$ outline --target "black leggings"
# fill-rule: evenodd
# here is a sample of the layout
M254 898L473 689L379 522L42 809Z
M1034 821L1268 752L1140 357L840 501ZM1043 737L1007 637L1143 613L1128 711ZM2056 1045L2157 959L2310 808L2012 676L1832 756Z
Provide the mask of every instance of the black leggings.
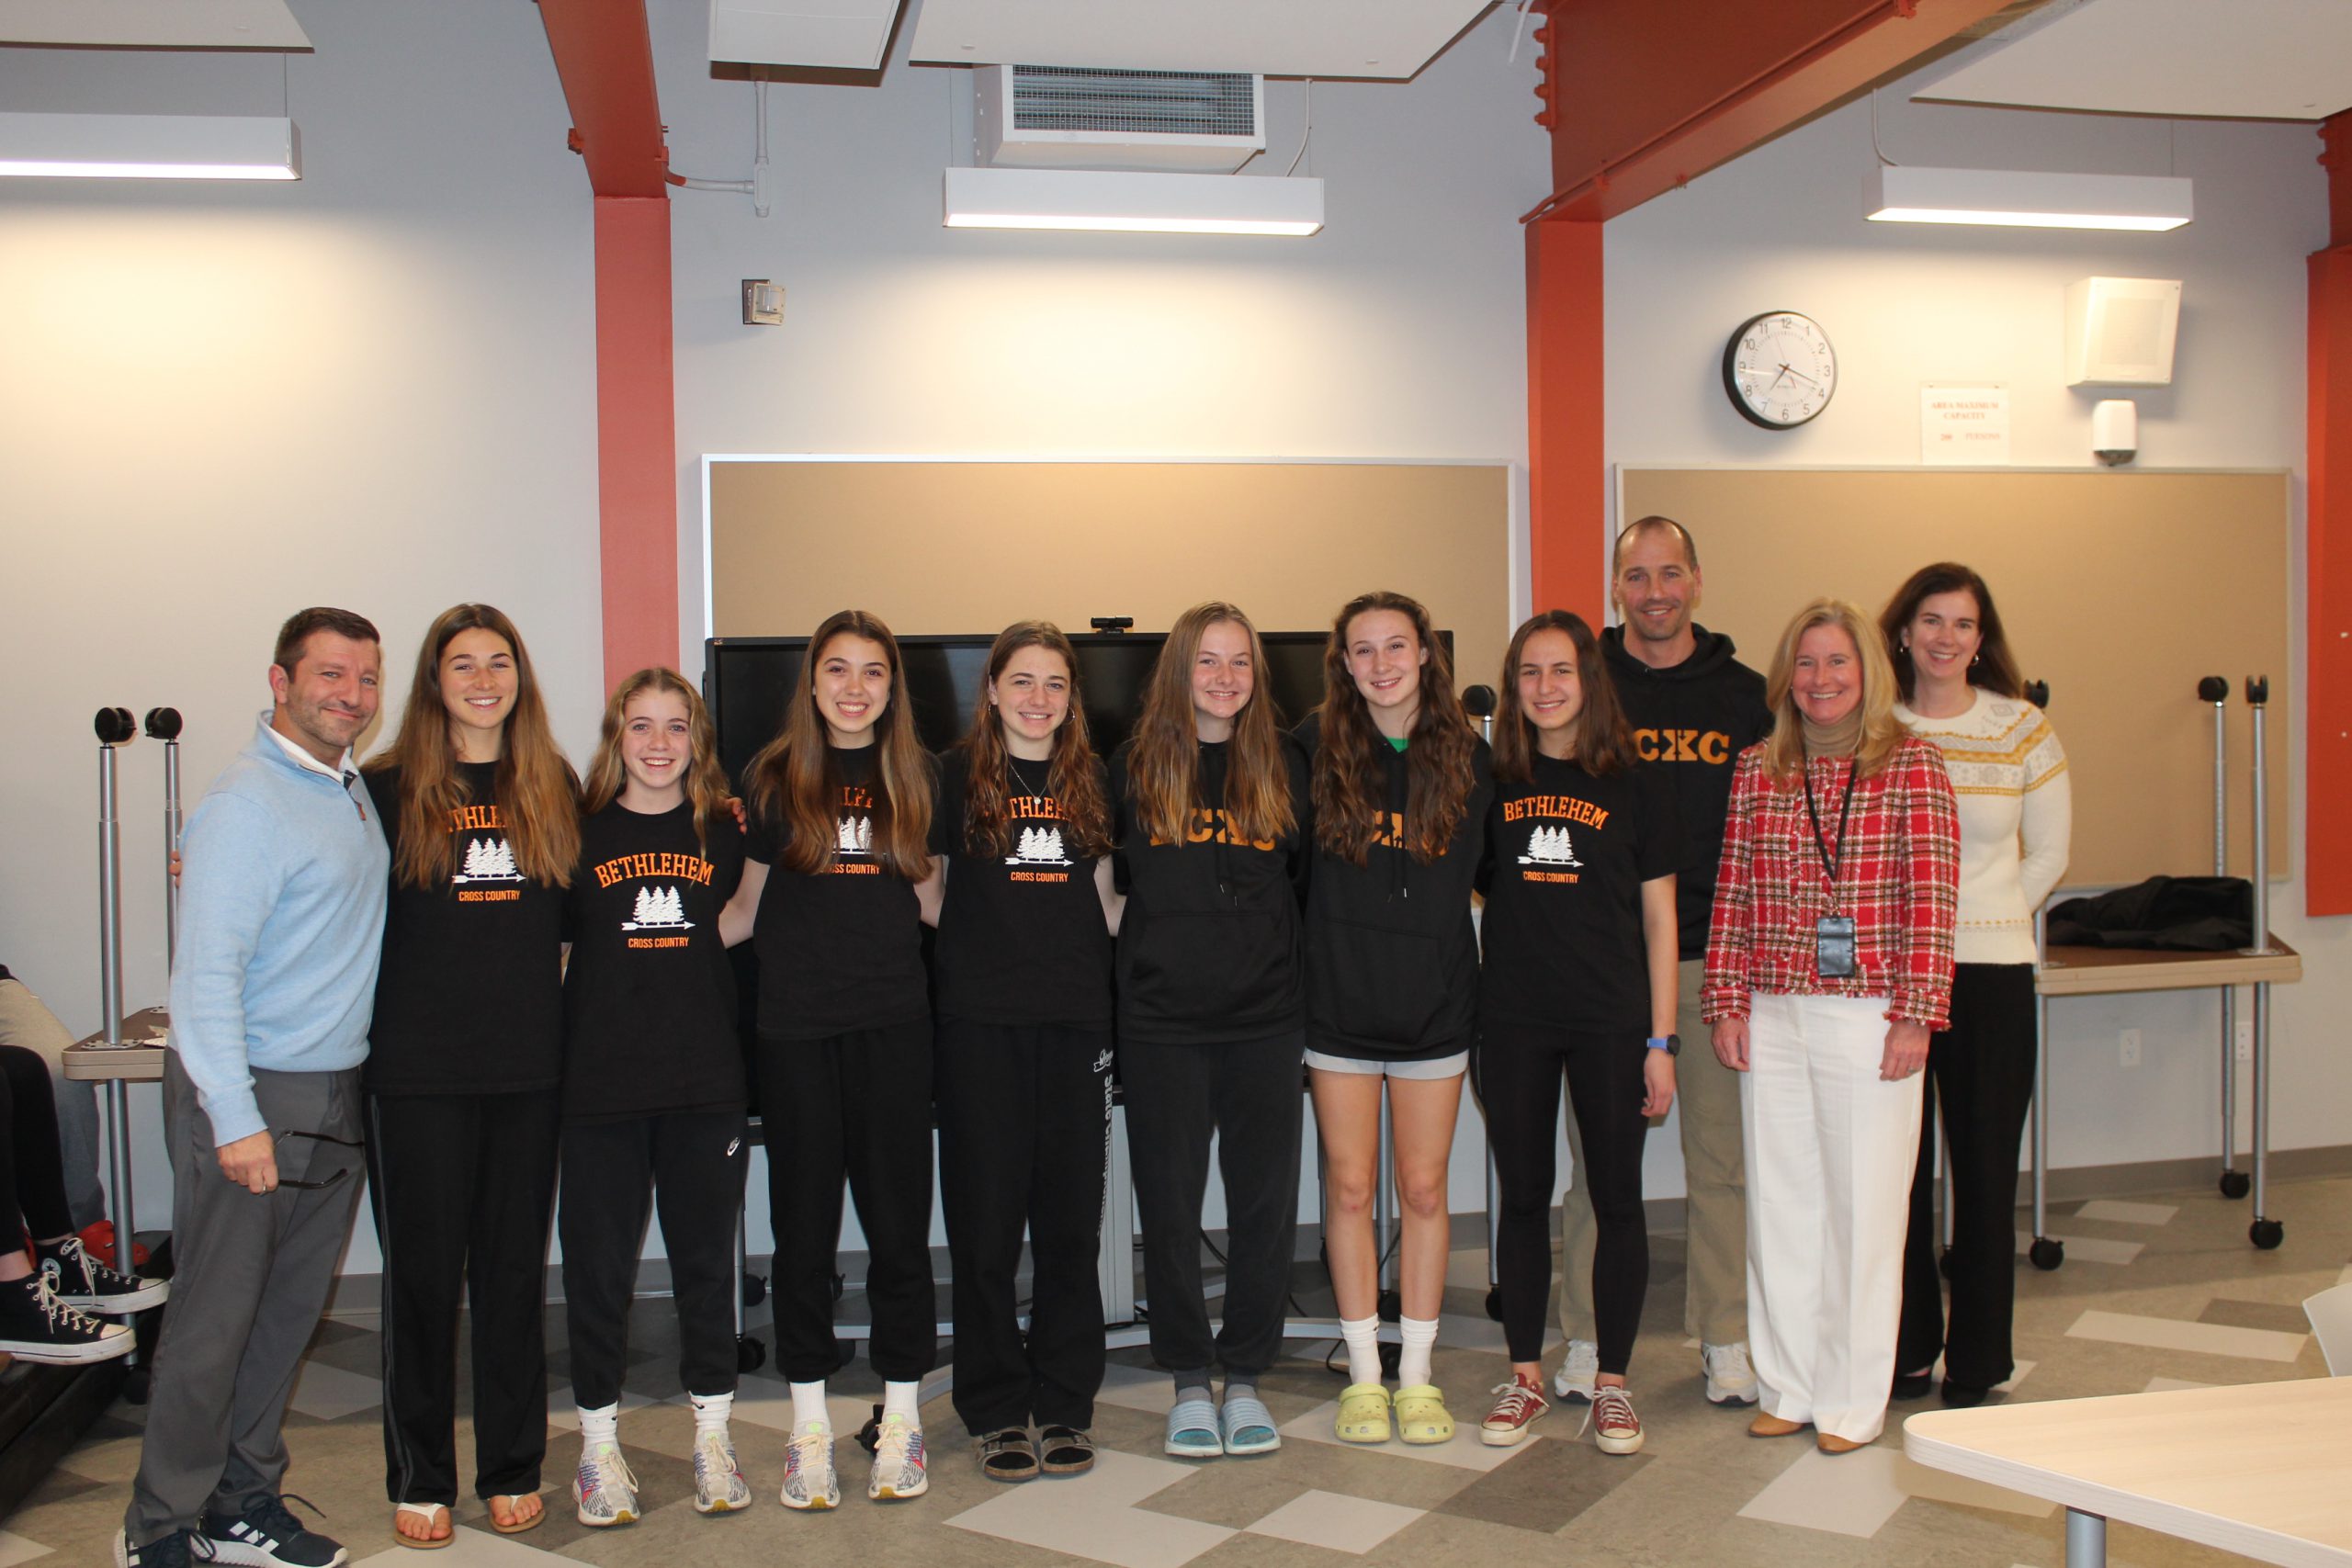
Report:
M73 1232L64 1188L59 1129L50 1071L44 1057L22 1046L0 1046L0 1127L5 1127L8 1146L0 1152L0 1224L17 1216L36 1239L52 1239Z
M1508 1353L1514 1363L1540 1359L1552 1277L1550 1213L1555 1191L1559 1101L1564 1075L1589 1170L1577 1173L1595 1215L1597 1238L1592 1266L1592 1297L1600 1372L1623 1376L1627 1369L1646 1291L1648 1254L1642 1188L1645 1044L1637 1034L1596 1034L1508 1020L1486 1021L1473 1060L1474 1085L1485 1110L1498 1179L1500 1222L1495 1247Z

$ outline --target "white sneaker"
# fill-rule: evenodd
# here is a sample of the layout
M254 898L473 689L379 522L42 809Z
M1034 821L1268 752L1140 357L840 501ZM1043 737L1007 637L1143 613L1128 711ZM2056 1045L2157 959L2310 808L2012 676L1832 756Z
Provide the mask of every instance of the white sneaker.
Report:
M786 1506L798 1510L827 1509L839 1506L841 1496L834 1457L834 1440L831 1427L809 1422L793 1434L787 1445L786 1471L778 1499Z
M1704 1345L1702 1348L1702 1362L1705 1379L1705 1398L1717 1405L1743 1405L1756 1404L1759 1394L1745 1341L1724 1345Z
M605 1528L631 1523L638 1517L637 1482L616 1443L594 1443L583 1449L574 1481L574 1494L578 1521L590 1528Z
M1596 1341L1568 1340L1566 1354L1554 1378L1554 1388L1558 1397L1589 1403L1594 1398L1598 1371L1598 1347Z
M923 1495L928 1486L924 1442L921 1427L898 1415L882 1419L878 1426L867 1495L874 1501L906 1500Z
M694 1506L698 1513L707 1514L729 1512L750 1507L752 1499L751 1490L740 1468L736 1452L725 1427L697 1433L694 1456L695 1493Z

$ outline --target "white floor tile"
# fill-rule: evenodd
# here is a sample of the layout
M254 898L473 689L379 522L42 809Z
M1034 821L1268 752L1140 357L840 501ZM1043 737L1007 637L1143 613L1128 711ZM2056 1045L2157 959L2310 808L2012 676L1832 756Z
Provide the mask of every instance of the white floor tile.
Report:
M1513 1447L1492 1447L1480 1442L1476 1427L1487 1409L1488 1397L1481 1393L1449 1404L1456 1423L1456 1436L1451 1442L1432 1445L1408 1445L1395 1440L1377 1447L1340 1443L1332 1428L1339 1404L1335 1398L1281 1426L1285 1438L1316 1442L1411 1461L1482 1472L1494 1470L1528 1449L1528 1441ZM1558 1409L1534 1430L1539 1435L1562 1420L1566 1412ZM1573 1419L1564 1430L1574 1430Z
M1739 1511L1741 1517L1864 1539L1873 1537L1909 1495L1896 1480L1896 1463L1900 1457L1900 1438L1892 1437L1877 1444L1838 1457L1809 1450Z
M330 1420L379 1405L383 1402L380 1379L356 1373L310 1359L302 1363L288 1404L291 1408L319 1419Z
M2215 1386L2208 1383L2162 1376L2151 1378L2143 1392L2151 1393L2170 1392L2198 1389Z
M0 1530L0 1568L10 1568L52 1553L54 1549L9 1531Z
M2094 1237L2053 1235L2051 1239L2064 1243L2065 1261L2116 1265L2127 1265L2133 1261L2144 1248L2144 1244ZM2018 1254L2025 1255L2034 1240L2030 1232L2016 1232Z
M1001 1488L998 1495L945 1521L956 1528L1125 1568L1178 1568L1235 1536L1236 1530L1162 1514L1140 1512L1135 1505L1193 1472L1195 1467L1102 1449L1094 1470L1083 1477Z
M521 1540L460 1525L455 1529L450 1545L433 1551L429 1559L435 1568L552 1568L573 1560L525 1544ZM420 1558L416 1549L395 1546L364 1559L355 1560L355 1568L402 1568Z
M2095 1200L2084 1202L2075 1212L2075 1218L2147 1225L2161 1225L2170 1221L2179 1211L2177 1205L2128 1201L2114 1200Z
M1362 1555L1374 1550L1408 1525L1425 1516L1425 1510L1311 1489L1247 1528L1247 1532Z
M2085 1312L2067 1331L2069 1337L2165 1349L2190 1351L2276 1362L2292 1362L2298 1359L2309 1336L2304 1335L2096 1311Z
M2035 1518L2045 1517L2057 1511L2058 1504L1917 1464L1898 1453L1894 1468L1894 1483L1909 1496L1938 1502L1996 1510Z

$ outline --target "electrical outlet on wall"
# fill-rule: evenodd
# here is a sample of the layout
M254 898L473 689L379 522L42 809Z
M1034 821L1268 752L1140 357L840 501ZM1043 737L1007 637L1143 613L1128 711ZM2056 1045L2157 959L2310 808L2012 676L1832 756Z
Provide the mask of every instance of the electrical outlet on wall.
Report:
M2242 1062L2250 1061L2253 1054L2253 1022L2249 1020L2237 1021L2234 1026L2233 1053L2235 1060Z
M2142 1064L2143 1034L2139 1029L2128 1029L2121 1032L2119 1036L2120 1066L2127 1068L2136 1068Z

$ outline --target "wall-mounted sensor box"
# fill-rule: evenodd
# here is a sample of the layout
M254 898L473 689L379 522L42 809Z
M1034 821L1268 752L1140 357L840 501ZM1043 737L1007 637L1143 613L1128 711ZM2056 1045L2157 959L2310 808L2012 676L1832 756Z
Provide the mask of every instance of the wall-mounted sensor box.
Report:
M2066 385L2072 386L2164 386L2171 384L2182 284L2177 280L2091 276L2077 281L2068 288L2065 323Z

